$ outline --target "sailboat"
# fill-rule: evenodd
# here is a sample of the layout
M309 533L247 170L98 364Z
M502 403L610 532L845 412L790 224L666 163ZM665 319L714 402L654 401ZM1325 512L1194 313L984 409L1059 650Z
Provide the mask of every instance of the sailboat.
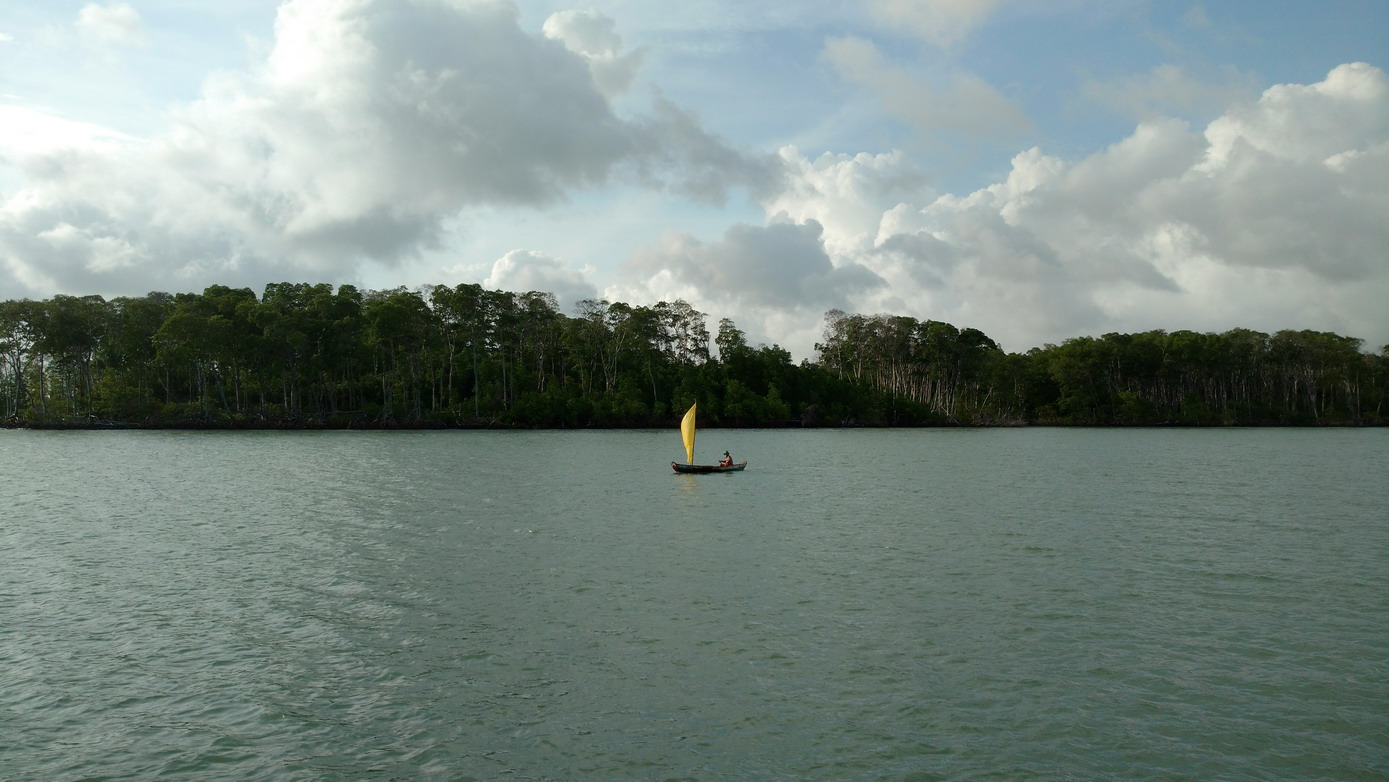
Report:
M681 426L681 434L687 457L687 464L682 464L672 461L671 466L676 473L711 473L743 471L747 465L746 461L724 466L720 465L693 465L694 448L696 432L696 403L692 405L682 419Z

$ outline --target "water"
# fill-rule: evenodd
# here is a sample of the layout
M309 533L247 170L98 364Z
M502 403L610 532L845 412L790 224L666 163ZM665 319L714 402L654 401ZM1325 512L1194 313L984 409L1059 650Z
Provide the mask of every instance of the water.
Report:
M1389 437L1387 430L1026 430L702 431L699 447L708 460L726 448L751 464L744 474L673 476L665 463L683 455L674 431L350 433L0 432L0 779L1004 779L1372 780L1389 778Z

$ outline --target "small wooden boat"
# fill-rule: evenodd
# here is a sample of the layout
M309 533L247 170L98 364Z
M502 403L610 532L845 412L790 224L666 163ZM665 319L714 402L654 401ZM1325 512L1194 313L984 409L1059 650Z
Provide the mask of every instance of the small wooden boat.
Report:
M726 466L714 465L706 465L684 464L676 462L671 463L672 467L676 473L691 473L696 474L730 472L741 471L745 469L747 462L745 461Z
M694 449L696 433L696 405L692 405L681 421L681 428L682 442L685 447L688 463L683 464L673 461L671 465L674 471L681 474L698 474L732 472L743 471L746 467L747 461L725 465L699 465L693 463Z

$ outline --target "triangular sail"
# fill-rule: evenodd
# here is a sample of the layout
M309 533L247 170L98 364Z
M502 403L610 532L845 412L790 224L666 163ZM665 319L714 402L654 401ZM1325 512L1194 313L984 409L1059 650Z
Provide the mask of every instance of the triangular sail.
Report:
M683 443L687 453L687 462L693 464L693 459L696 429L696 408L697 404L693 404L684 416L681 423L681 432Z

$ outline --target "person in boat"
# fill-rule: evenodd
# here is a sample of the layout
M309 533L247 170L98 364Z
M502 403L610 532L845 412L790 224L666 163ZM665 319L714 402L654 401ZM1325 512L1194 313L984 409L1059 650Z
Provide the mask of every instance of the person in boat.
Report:
M721 460L719 464L720 467L727 467L733 465L733 460L728 451L725 451Z

